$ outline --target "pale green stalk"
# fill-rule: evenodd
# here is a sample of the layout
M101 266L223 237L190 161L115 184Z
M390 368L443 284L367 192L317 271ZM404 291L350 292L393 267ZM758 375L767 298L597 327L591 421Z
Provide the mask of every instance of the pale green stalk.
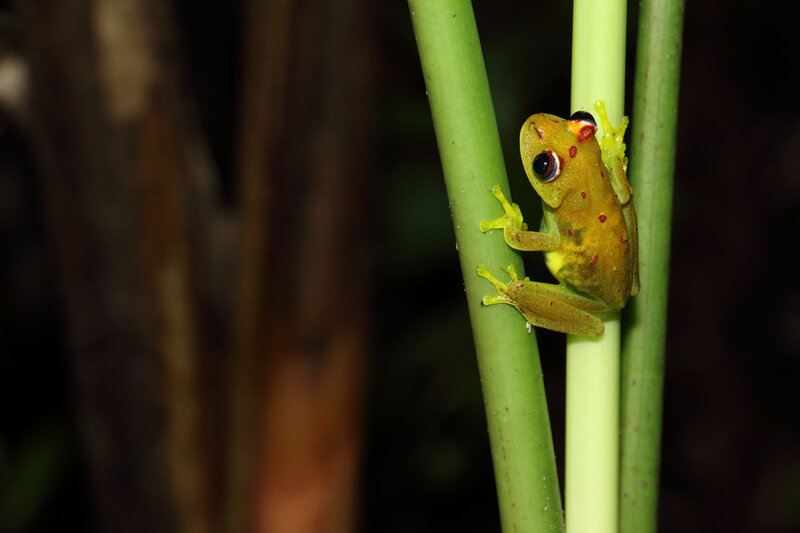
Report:
M605 331L600 339L571 335L567 336L567 396L566 405L565 500L567 529L571 532L616 532L618 499L618 464L619 361L620 323L618 313L615 317L604 321Z
M501 216L500 206L488 189L498 183L508 192L506 173L487 79L471 5L468 0L408 0L438 143L452 215L481 377L503 532L563 532L563 518L542 374L534 335L526 331L524 318L510 305L481 307L481 297L496 292L490 283L476 275L476 267L483 264L495 271L510 264L520 273L522 268L520 256L504 243L501 231L483 235L479 230L480 222ZM460 283L455 277L441 282Z
M661 424L666 326L671 211L684 2L680 0L645 0L641 3L633 115L630 177L634 192L639 225L640 293L624 311L632 327L626 329L622 363L622 423L620 529L621 533L653 533L657 530Z
M619 395L620 327L618 314L605 321L606 332L597 340L573 336L567 337L567 372L565 506L567 527L570 533L617 533L618 523L619 443ZM571 109L594 112L594 101L604 100L612 124L619 125L624 109L626 5L625 0L574 0Z

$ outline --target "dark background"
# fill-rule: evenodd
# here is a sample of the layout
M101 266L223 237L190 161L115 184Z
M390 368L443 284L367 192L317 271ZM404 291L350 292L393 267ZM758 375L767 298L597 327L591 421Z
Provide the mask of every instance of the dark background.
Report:
M800 195L800 121L794 35L785 25L767 23L763 14L781 12L762 3L687 2L681 83L673 221L660 513L661 531L800 531L800 427L797 422L800 339L800 290L796 254ZM363 225L371 236L372 322L368 363L358 513L363 531L498 531L499 527L484 416L452 230L431 121L406 3L385 1L371 13L372 82L376 102L371 118L372 151L363 157L370 168L372 199L364 209ZM100 530L75 417L71 354L46 233L30 138L12 115L0 108L0 406L0 520L13 531ZM572 8L566 3L494 1L474 5L512 189L525 214L539 209L518 162L517 134L520 122L534 111L568 115ZM220 1L175 2L187 70L196 92L201 130L209 141L225 202L235 208L237 190L231 174L242 10ZM537 330L559 463L563 469L563 336ZM2 54L24 53L24 28L7 2L1 2ZM547 278L539 257L528 260L530 277ZM632 4L628 42L636 42L636 6ZM632 87L635 46L630 45L628 79Z

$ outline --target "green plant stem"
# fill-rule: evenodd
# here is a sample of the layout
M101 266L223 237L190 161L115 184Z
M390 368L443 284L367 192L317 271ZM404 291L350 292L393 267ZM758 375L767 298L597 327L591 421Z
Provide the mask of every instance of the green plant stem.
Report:
M604 321L605 331L600 339L571 335L567 336L566 451L565 499L567 529L571 532L616 532L617 524L618 491L617 486L618 481L619 361L620 321L618 315Z
M565 488L566 525L570 533L616 533L618 524L619 442L619 354L620 350L619 315L605 321L606 332L596 340L572 336L567 337L567 375ZM575 0L573 14L573 39L571 111L582 110L594 112L594 103L599 99L604 101L612 124L620 124L624 109L626 2L622 0Z
M500 231L484 235L478 229L480 221L499 217L502 210L488 189L496 183L508 187L495 118L471 4L466 0L408 0L435 128L454 225L482 384L503 531L563 531L563 518L542 375L534 336L525 330L525 320L510 306L481 307L481 297L494 292L492 286L477 276L475 270L481 264L495 270L511 264L521 273L522 265L519 255L505 244Z
M625 70L626 0L575 0L573 10L573 33L571 103L571 111L583 110L593 113L595 100L601 99L605 101L607 111L612 124L618 125L624 113L625 95Z
M680 0L644 0L640 8L632 140L629 174L634 189L639 225L640 293L624 311L630 327L625 333L622 363L622 424L620 508L620 532L625 533L651 533L657 530L658 491L669 259L670 231L684 1Z

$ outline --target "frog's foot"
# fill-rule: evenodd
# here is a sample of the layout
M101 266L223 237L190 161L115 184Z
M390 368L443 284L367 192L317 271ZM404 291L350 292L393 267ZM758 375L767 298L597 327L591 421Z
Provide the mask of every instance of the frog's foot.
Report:
M594 107L600 120L603 134L599 141L602 150L603 160L607 167L611 168L614 160L619 160L623 165L626 170L628 161L625 153L626 145L623 140L629 121L628 117L624 116L619 127L615 129L610 122L604 101L596 100Z
M511 277L511 282L503 282L490 273L486 267L481 265L477 267L477 274L491 282L497 289L500 293L505 293L509 284L509 283L517 281L520 279L513 265L510 265L503 269Z
M526 230L528 225L523 222L523 218L519 205L509 202L505 197L499 184L489 189L501 204L504 210L504 216L494 220L481 222L480 227L481 232L486 232L492 229L508 229L511 231Z
M482 300L482 305L491 305L503 303L514 305L514 300L506 294L510 285L515 282L520 281L513 265L509 265L504 271L508 273L511 278L511 282L503 282L489 272L489 270L483 265L477 267L477 275L486 279L494 285L498 292L496 296L484 296Z

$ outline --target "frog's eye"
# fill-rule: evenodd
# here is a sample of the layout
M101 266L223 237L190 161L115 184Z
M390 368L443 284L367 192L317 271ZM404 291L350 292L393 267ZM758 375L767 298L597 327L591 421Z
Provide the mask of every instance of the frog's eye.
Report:
M582 111L577 111L571 115L569 119L571 121L580 121L587 122L596 127L596 122L590 112Z
M597 130L597 126L593 117L590 113L583 111L576 111L568 120L568 125L570 130L575 134L578 141L580 143L586 142L594 136Z
M561 160L557 154L551 150L544 150L533 158L532 165L532 170L535 176L540 180L544 182L549 182L554 180L560 175L562 165Z

